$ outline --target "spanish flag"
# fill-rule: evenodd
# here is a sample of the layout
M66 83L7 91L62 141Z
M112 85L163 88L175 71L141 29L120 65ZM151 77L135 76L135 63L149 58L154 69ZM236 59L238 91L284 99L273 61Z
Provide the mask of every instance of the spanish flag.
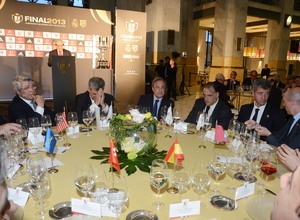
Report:
M175 163L175 159L177 159L177 161L176 165L181 165L183 160L184 160L184 155L181 148L179 143L177 139L176 138L163 161L165 161L171 163Z

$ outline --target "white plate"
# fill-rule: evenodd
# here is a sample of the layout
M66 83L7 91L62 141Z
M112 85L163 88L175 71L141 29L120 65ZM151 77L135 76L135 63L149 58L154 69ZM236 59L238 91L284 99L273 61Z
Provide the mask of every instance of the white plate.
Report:
M253 220L258 220L256 219L263 220L270 220L271 213L273 206L275 198L276 197L272 197L267 196L263 197L258 197L253 199L249 201L246 207L247 212Z

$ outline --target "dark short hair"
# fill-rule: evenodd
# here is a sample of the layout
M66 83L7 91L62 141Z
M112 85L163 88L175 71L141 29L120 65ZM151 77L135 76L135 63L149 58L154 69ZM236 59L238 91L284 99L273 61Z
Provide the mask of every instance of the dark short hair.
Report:
M102 78L98 77L94 77L90 78L90 79L88 84L90 88L92 88L96 89L97 92L100 88L104 90L105 85L105 81Z
M271 84L270 81L267 80L262 78L258 78L260 79L256 79L253 84L253 91L255 92L258 88L262 88L262 89L266 90L271 88Z

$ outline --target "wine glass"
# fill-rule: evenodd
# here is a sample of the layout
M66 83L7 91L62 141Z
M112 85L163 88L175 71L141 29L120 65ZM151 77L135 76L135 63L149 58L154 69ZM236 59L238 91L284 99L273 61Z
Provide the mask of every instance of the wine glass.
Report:
M25 118L19 118L21 119L16 119L16 123L21 125L21 130L20 134L22 137L22 141L23 139L24 144L26 144L26 140L28 135L28 127L27 122Z
M107 202L107 194L109 190L107 184L107 179L106 172L105 172L99 167L93 169L94 179L94 183L95 181L94 187L89 191L89 195L93 198L93 201L99 203L100 205L100 216L102 219L102 205Z
M271 149L265 148L263 149L261 149L259 154L258 157L258 158L260 165L261 176L263 176L263 172L261 168L262 166L265 162L266 161L270 161L271 159ZM260 182L256 184L258 188L264 189L265 188L265 184L261 182ZM264 193L265 191L263 190L262 192Z
M56 113L55 118L56 122L56 126L57 125L62 122L63 122L63 113ZM59 135L57 139L60 140L64 140L63 134L63 130L62 129L59 133Z
M211 171L211 172L215 177L216 181L215 184L215 188L213 189L213 193L214 195L219 194L219 192L216 187L216 186L218 183L218 181L219 177L225 174L227 169L227 159L222 153L216 152L215 152L213 157L211 161L210 162L209 167Z
M107 118L108 111L103 110L105 109L100 109L100 116L101 126L101 130L105 130L105 126L104 123Z
M75 132L76 125L78 124L78 117L76 112L68 112L67 117L68 122L71 126L73 131L73 135L70 137L74 138L78 138L78 137Z
M212 127L212 120L210 116L206 113L204 113L204 125L203 130L204 128L205 133L211 129Z
M173 183L174 187L178 189L178 192L180 196L180 203L182 200L182 194L187 190L188 192L188 189L190 181L189 175L181 165L180 167L179 165L178 170L175 171L173 179Z
M45 132L46 132L48 126L50 128L52 126L52 122L50 116L51 115L42 115L41 118L41 125L44 133Z
M275 162L267 159L263 161L261 165L261 171L266 175L265 179L267 185L269 176L277 172L277 166L276 162Z
M127 202L128 200L127 187L127 183L126 178L122 175L117 173L111 172L107 177L108 182L108 186L110 186L107 196L109 208L112 212L116 213L116 217L120 220L120 215L124 206Z
M77 163L74 174L74 179L75 185L78 191L82 192L84 195L84 197L87 197L89 192L90 191L91 191L95 184L93 171L91 165L87 162L82 162L78 164Z
M84 110L83 113L83 121L87 128L88 128L88 132L86 134L87 136L91 136L90 129L90 125L92 121L93 116L92 115L93 113L89 110Z
M39 119L36 117L31 117L33 118L29 118L28 125L29 127L29 131L34 135L34 143L35 141L34 146L38 147L37 146L37 135L41 132L40 130L40 126Z
M181 115L178 109L174 109L173 114L173 122L174 124L178 124L179 123L181 119ZM177 129L174 129L174 133L178 132L177 131Z
M247 125L243 124L241 128L240 135L241 140L245 143L248 141L251 136L252 131Z
M162 106L164 107L161 107L160 112L161 120L163 125L166 125L166 121L167 113L168 110L166 106Z
M198 200L200 200L200 196L201 194L204 190L208 190L211 181L210 180L210 179L207 174L206 174L199 172L200 173L195 173L192 178L192 183L193 191L197 193L198 197ZM201 206L202 208L202 205Z
M232 140L234 138L235 128L237 122L234 118L234 117L230 120L227 131L228 137L228 139Z
M35 213L35 217L37 217L39 219L44 219L46 218L45 214L48 212L45 209L45 202L43 201L45 197L49 194L50 190L50 180L47 172L46 171L44 176L38 179L34 178L33 179L30 175L29 178L28 187L30 194L37 202L36 206L39 207L37 212Z
M42 178L43 178L44 174L45 176L47 172L47 167L45 162L44 159L40 153L34 153L36 154L32 154L28 155L26 162L26 169L28 176L30 176L31 179L35 179L38 180Z
M232 192L233 192L237 189L233 186L234 180L234 175L237 173L241 171L241 167L240 163L238 163L236 159L237 158L231 157L227 159L227 168L228 166L227 172L228 174L231 178L231 183L230 185L226 187L226 189Z
M163 203L159 201L159 198L160 190L166 186L168 182L168 169L167 164L164 160L160 159L156 159L152 161L152 164L150 170L150 184L157 189L157 201L152 204L157 212L158 211L165 205Z

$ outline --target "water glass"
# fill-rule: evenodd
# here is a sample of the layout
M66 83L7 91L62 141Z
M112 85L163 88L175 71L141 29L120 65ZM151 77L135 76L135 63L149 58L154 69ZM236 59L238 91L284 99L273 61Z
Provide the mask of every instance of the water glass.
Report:
M79 191L84 194L84 197L87 197L89 192L91 191L95 184L93 171L91 165L87 162L81 162L75 167L74 178L75 185L78 191Z
M76 125L78 124L78 117L76 112L68 112L67 117L68 122L71 126L73 131L73 135L70 137L74 138L78 138L77 134L75 132Z
M29 130L34 136L34 143L35 141L34 146L38 147L37 146L37 141L38 141L37 137L40 132L41 132L39 119L36 117L31 117L33 118L29 118L28 125L29 126Z

